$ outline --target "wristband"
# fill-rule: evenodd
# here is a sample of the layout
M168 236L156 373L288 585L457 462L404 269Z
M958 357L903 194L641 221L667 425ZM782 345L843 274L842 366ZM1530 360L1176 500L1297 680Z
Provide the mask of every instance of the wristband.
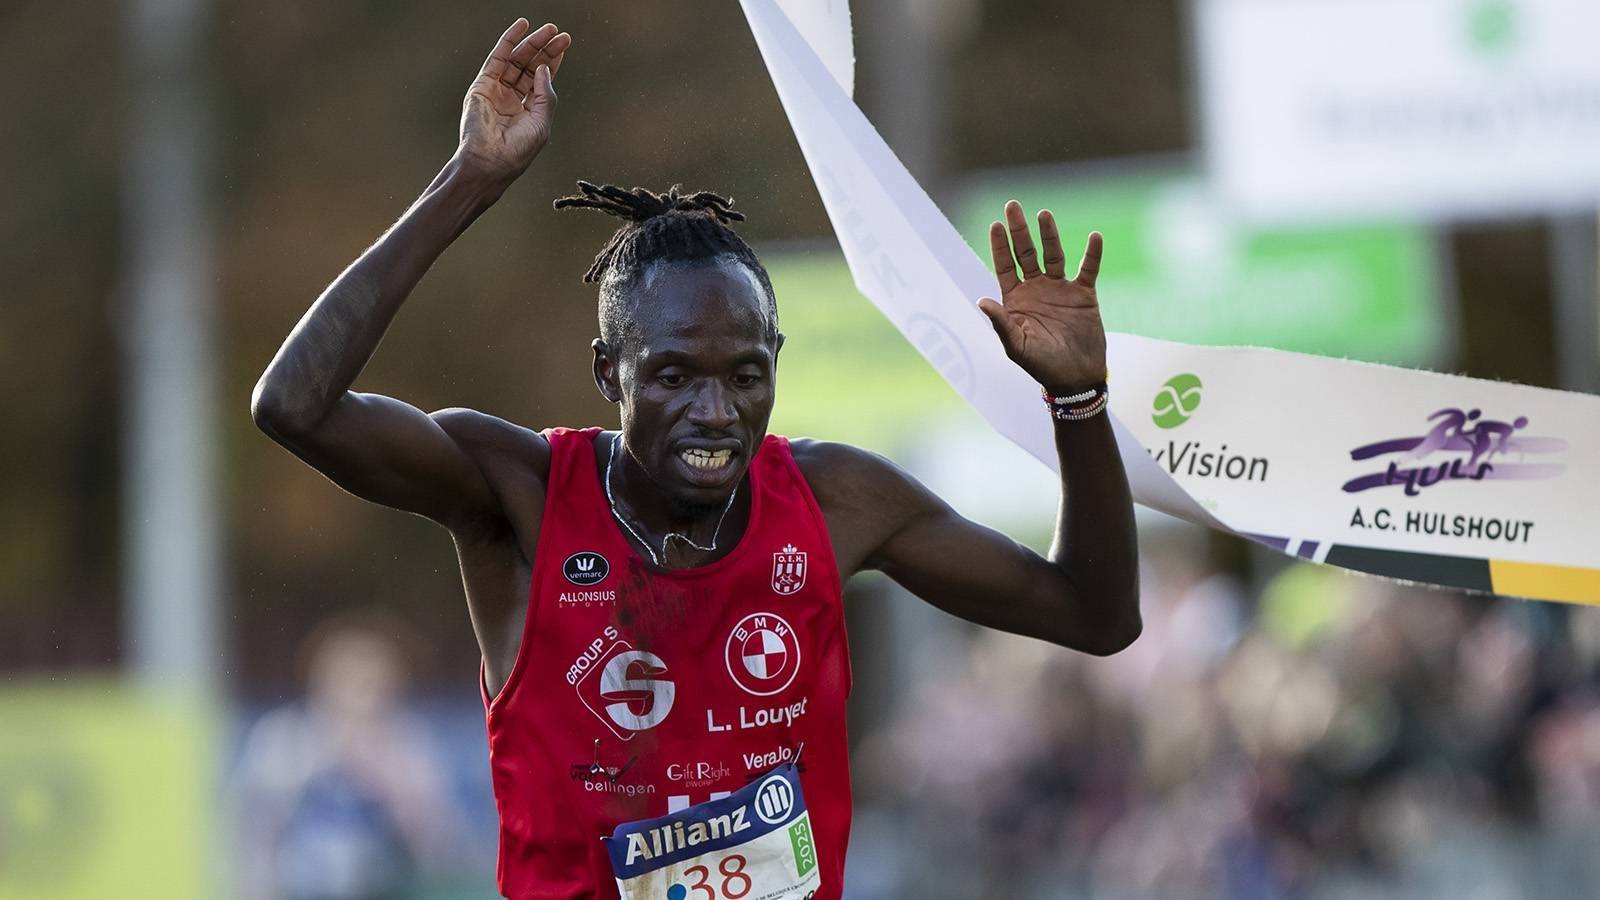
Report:
M1109 404L1108 386L1102 381L1083 391L1060 397L1054 396L1047 390L1042 390L1042 395L1053 418L1062 421L1076 421L1091 418L1105 411Z

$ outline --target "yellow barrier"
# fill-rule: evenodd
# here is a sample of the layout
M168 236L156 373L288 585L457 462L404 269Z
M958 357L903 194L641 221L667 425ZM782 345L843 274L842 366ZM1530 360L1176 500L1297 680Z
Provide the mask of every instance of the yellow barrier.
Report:
M48 898L214 898L223 847L217 827L217 713L200 699L150 694L111 679L59 679L0 682L0 900Z

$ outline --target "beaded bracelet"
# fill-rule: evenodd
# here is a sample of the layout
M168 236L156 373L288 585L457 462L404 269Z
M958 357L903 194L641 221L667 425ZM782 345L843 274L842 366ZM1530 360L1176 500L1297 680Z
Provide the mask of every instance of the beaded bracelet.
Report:
M1105 411L1109 404L1108 386L1103 381L1083 391L1066 396L1056 397L1047 390L1041 391L1053 418L1063 421L1076 421L1091 418Z

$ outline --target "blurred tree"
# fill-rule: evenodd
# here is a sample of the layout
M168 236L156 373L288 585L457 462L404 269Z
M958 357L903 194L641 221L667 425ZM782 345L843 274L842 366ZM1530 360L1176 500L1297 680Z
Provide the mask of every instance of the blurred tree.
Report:
M116 28L91 24L115 19L116 5L104 1L67 4L22 0L0 10L0 170L12 173L0 205L0 384L7 386L0 438L0 468L6 487L0 494L0 665L14 667L109 662L115 657L116 640L117 352L113 298L117 287L119 124L115 56L106 52Z

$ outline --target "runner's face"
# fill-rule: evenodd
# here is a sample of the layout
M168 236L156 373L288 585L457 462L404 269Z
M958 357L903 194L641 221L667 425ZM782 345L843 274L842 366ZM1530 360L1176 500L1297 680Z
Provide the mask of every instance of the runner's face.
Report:
M625 445L633 459L679 512L697 513L721 510L764 438L774 402L776 359L782 341L770 342L763 292L753 273L741 263L723 262L712 265L658 264L645 271L633 303L634 331L614 369L620 402Z

